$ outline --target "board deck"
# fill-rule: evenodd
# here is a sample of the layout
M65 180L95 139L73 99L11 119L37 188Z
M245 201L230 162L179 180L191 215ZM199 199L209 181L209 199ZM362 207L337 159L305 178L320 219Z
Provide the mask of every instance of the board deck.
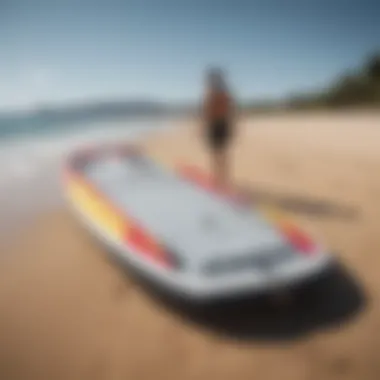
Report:
M274 218L258 208L237 200L236 194L232 191L221 190L215 187L211 178L195 167L182 167L176 172L170 171L161 166L144 154L119 151L113 149L95 154L78 154L68 162L69 174L66 186L71 202L82 214L89 223L97 226L98 235L115 245L125 255L144 267L147 259L154 259L153 263L159 264L157 270L149 266L150 274L160 274L161 280L179 288L189 287L205 294L243 286L263 286L270 281L279 281L282 277L297 277L314 270L313 266L323 265L322 260L307 261L306 257L318 253L319 248L293 224L275 214ZM168 252L181 264L180 269L168 264ZM180 277L171 277L160 271L164 266L169 273L181 273Z
M233 252L237 255L253 254L276 249L287 244L286 240L261 214L236 203L217 196L175 174L165 170L146 157L117 159L113 157L108 160L94 161L84 169L83 175L101 191L122 212L133 215L134 219L173 250L192 267L199 265L208 258L228 256Z

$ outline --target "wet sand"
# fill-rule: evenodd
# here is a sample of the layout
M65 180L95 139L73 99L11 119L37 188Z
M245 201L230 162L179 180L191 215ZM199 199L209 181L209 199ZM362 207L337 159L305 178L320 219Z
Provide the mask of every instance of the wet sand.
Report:
M36 216L3 253L0 278L0 379L213 379L359 379L377 379L380 368L380 268L380 236L379 232L380 210L380 114L310 114L262 116L254 120L245 120L240 123L240 132L232 152L234 181L252 194L256 201L274 204L313 229L336 254L341 266L324 281L304 302L293 307L274 311L262 301L247 300L227 305L218 305L212 310L201 310L160 298L155 292L111 260L105 251L89 237L60 202L44 215ZM169 167L188 162L208 168L208 157L198 139L194 122L186 121L180 129L150 135L141 143L153 157ZM35 206L44 199L43 185L35 191L41 199L31 202ZM57 191L56 185L50 185L49 194Z

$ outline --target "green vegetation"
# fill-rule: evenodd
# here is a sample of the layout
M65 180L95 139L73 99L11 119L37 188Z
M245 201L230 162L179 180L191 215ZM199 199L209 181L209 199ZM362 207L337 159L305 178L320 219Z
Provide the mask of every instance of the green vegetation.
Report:
M331 109L347 107L369 107L380 108L380 52L373 55L360 67L352 72L344 74L323 91L317 93L307 94L299 94L286 99L275 106L269 103L265 106L262 104L249 106L248 110L256 112L278 109L282 110L287 109L291 110L294 109Z
M306 98L300 99L299 105L310 106L319 106L335 108L337 107L358 106L375 106L380 107L380 54L376 54L369 58L365 64L357 70L351 73L346 74L341 77L324 92Z
M369 105L375 105L380 106L380 55L377 55L370 58L366 64L356 73L344 76L330 90L326 97L327 104L332 106Z

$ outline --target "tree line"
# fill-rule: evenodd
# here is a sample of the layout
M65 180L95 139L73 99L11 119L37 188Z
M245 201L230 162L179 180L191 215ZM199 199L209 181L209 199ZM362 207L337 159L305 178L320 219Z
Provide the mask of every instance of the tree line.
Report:
M279 102L264 102L247 107L253 111L266 111L276 109L318 109L352 107L380 107L380 52L372 55L366 60L356 69L342 75L324 90L313 93L305 94L300 94L289 97Z

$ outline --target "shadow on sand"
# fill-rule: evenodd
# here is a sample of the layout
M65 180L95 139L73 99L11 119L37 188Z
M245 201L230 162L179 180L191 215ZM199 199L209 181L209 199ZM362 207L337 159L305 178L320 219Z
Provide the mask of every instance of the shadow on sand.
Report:
M256 187L253 189L249 187L241 187L241 192L247 195L252 202L269 204L287 211L295 213L308 215L313 217L326 218L335 218L351 220L356 219L359 215L358 210L354 207L349 207L351 206L337 204L333 202L319 199L314 199L302 196L285 194L270 191Z
M129 269L127 275L132 275L138 283L153 299L170 312L174 313L183 320L222 336L232 339L244 341L254 340L259 341L284 341L297 339L317 330L339 326L352 318L364 309L367 303L367 298L358 284L349 272L340 265L336 264L332 269L321 278L292 293L292 302L282 305L274 304L270 297L247 297L236 300L221 301L211 304L198 304L190 302L162 291L148 281Z

